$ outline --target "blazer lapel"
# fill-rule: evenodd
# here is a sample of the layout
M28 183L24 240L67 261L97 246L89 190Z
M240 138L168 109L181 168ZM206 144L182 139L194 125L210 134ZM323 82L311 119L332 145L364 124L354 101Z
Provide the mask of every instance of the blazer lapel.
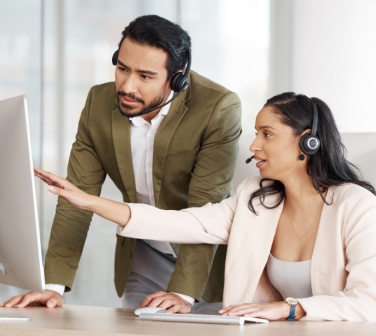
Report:
M118 165L121 177L128 197L128 202L136 202L136 191L131 150L130 135L130 124L129 119L121 114L117 107L116 109L112 111L112 122L113 142L116 158Z
M250 300L254 297L256 290L268 259L276 230L283 206L283 201L279 206L273 209L267 209L260 205L256 206L257 216L249 211L249 217L242 213L242 218L236 220L242 223L237 225L239 228L234 233L234 228L232 229L229 244L227 261L226 262L226 277L228 281L226 284L227 289L231 292L236 288L236 294L232 301L235 302L240 302L245 299ZM270 205L274 203L275 197L268 197L266 201Z
M335 269L335 265L337 265L341 262L331 257L335 254L336 247L334 242L339 233L336 223L339 211L334 196L334 191L335 187L329 187L326 198L329 204L324 204L317 233L316 239L312 255L311 270L311 283L313 295L322 295L325 291L327 284L334 278L333 273ZM345 255L342 258L343 267L345 267ZM328 243L328 241L333 241L332 243ZM333 260L335 261L333 266L332 264Z
M153 180L154 186L155 204L158 204L161 186L161 183L164 171L169 145L174 134L178 126L188 109L185 104L191 98L191 90L189 86L184 93L183 93L172 102L169 111L167 115L159 127L155 137L154 143L153 166Z

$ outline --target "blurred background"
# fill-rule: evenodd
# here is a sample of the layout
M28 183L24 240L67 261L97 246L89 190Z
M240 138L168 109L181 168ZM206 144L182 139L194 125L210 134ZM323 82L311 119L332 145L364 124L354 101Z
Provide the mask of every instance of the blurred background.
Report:
M121 32L127 24L139 15L157 14L181 25L192 37L192 69L236 92L242 100L244 134L254 133L254 118L268 97L286 91L292 91L321 98L331 107L341 133L376 133L376 83L376 39L376 1L370 0L127 0L0 0L0 100L26 93L28 100L34 165L65 176L70 149L75 137L79 117L90 86L114 80L114 69L111 58L121 37ZM65 295L65 303L75 304L120 307L121 303L115 292L113 281L113 266L116 225L94 217L72 292ZM46 251L57 198L49 193L37 180L37 188L43 257ZM121 196L110 181L106 181L103 191L105 197L121 200ZM0 301L24 291L0 284Z

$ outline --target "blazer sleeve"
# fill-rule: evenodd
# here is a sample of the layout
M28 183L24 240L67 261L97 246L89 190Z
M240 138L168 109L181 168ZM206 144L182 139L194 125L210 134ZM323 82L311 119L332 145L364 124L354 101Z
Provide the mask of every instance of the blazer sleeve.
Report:
M332 260L337 259L339 264L345 258L345 270L338 268L332 272L344 272L343 283L339 283L336 290L333 286L322 292L309 298L299 299L300 303L306 312L305 320L337 320L360 321L376 321L376 243L376 197L367 191L367 196L362 197L356 202L352 202L345 203L337 209L339 216L343 215L342 242L343 246L331 246L332 253L326 257ZM330 271L327 275L328 283L331 276ZM335 224L331 221L330 226ZM326 288L324 283L321 287Z
M204 135L191 177L188 194L188 207L202 206L208 202L218 202L230 195L238 152L238 141L241 134L241 102L235 93L228 91L215 103L209 123ZM185 244L180 246L179 252L174 272L171 277L167 291L181 293L191 296L197 300L201 299L208 280L211 267L217 247L211 245L203 244L194 246Z
M141 204L128 204L131 210L131 217L125 227L118 227L117 234L126 237L144 239L150 239L186 244L198 244L202 243L211 244L227 244L237 207L239 196L246 184L246 179L238 188L235 195L218 203L208 203L201 207L196 207L179 210L163 210L149 205Z
M92 212L80 210L70 205L63 199L59 198L53 223L45 263L45 271L46 283L60 284L65 286L66 292L71 289L92 217ZM93 88L89 93L83 110L80 119L76 139L71 150L68 166L68 180L75 185L90 194L99 195L105 178L105 172L97 157L91 141L88 129L88 123L91 99L93 92Z

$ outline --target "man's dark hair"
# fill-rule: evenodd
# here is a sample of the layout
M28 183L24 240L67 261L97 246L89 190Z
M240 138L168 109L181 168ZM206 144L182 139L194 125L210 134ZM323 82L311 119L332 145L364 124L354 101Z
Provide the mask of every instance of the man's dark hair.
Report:
M168 55L166 67L169 79L172 75L180 70L184 70L184 68L187 63L190 52L191 44L191 39L187 32L183 30L180 26L166 19L156 15L145 15L137 18L128 25L122 32L122 38L119 44L119 49L125 37L138 44L163 49Z

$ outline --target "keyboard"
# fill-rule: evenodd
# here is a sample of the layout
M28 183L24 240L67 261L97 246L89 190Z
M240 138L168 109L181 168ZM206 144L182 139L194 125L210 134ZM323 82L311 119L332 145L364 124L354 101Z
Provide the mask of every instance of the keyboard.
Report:
M202 323L213 324L223 324L244 325L245 322L258 323L268 323L269 321L265 319L248 317L242 316L227 316L217 315L195 314L185 314L153 313L141 313L139 316L140 319L145 320L159 321L178 322Z
M8 313L0 313L0 321L6 321L11 320L9 321L20 320L29 320L32 318L28 317L24 316L24 315Z

